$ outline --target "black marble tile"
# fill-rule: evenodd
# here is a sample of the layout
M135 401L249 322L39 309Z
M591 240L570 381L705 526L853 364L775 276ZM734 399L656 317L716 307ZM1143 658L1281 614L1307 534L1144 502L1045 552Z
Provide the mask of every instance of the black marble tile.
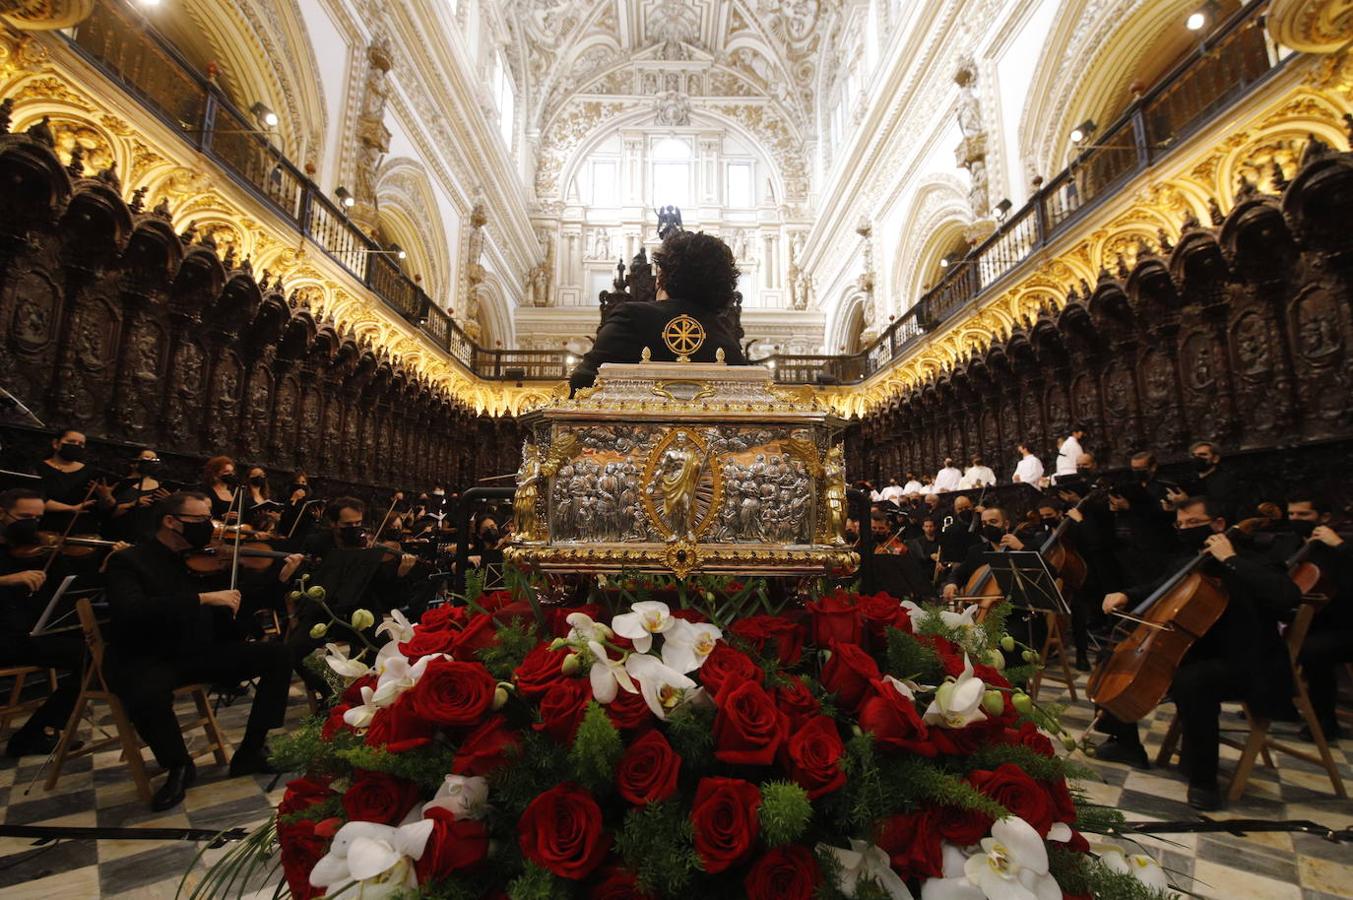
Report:
M1292 855L1278 856L1263 852L1267 849L1250 841L1243 847L1224 842L1208 836L1199 836L1197 858L1227 866L1236 870L1258 875L1289 884L1299 884L1297 861Z
M1165 820L1175 821L1196 819L1196 813L1185 803L1186 787L1182 781L1179 785L1179 792L1176 798L1159 797L1124 788L1119 800L1119 808L1124 812L1128 819L1132 821L1134 813L1146 815Z
M34 796L40 798L23 802L16 802L7 808L6 823L11 825L36 823L94 809L95 803L95 791L89 789L48 796L41 795L40 788L34 790Z
M104 895L131 891L164 880L169 876L186 872L199 853L196 844L184 841L171 843L99 865L100 891Z
M272 808L266 797L261 792L256 796L246 797L188 812L189 822L193 828L225 829L266 816Z
M1292 835L1294 849L1297 854L1346 865L1353 864L1353 853L1348 844L1329 841L1317 836L1297 833ZM1325 823L1332 828L1346 823L1349 818L1347 812L1342 818Z
M150 809L149 805L137 798L128 802L101 808L96 811L96 821L99 827L131 827L165 815L165 812L155 812ZM158 785L152 784L152 790Z
M95 841L62 841L0 858L0 891L35 880L98 864Z

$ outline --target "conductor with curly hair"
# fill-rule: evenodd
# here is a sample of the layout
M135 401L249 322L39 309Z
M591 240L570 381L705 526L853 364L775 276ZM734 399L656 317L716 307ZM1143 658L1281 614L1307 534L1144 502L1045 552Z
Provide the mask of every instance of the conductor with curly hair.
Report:
M735 335L720 316L732 303L739 273L732 251L721 239L704 233L679 231L669 234L652 257L658 268L655 302L629 301L615 307L599 330L591 350L585 354L570 376L571 391L592 385L602 363L639 363L644 347L649 348L652 361L675 361L676 357L667 347L662 335L665 325L683 314L699 321L707 333L704 343L690 356L693 362L715 362L717 351L723 349L726 364L741 365L747 364Z

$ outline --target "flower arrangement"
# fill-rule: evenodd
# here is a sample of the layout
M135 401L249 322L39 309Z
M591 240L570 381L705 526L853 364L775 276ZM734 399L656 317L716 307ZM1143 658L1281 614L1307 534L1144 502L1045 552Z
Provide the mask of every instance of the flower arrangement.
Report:
M306 774L288 785L274 823L251 846L278 846L286 887L294 897L597 898L959 898L1151 897L1168 887L1158 866L1120 846L1093 848L1087 835L1110 832L1116 813L1078 800L1068 780L1084 774L1056 750L1074 743L1057 722L1057 709L1040 707L1021 689L1038 660L1005 634L1000 614L986 620L838 589L794 609L753 611L743 602L733 617L712 592L693 589L657 602L641 580L592 594L615 604L547 609L496 592L428 611L416 625L396 614L382 623L383 647L331 649L327 662L343 691L333 708L275 748L275 763Z

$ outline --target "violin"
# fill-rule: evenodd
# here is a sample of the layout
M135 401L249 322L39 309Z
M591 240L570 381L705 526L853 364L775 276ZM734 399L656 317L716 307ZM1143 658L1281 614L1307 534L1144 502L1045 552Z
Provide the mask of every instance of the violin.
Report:
M229 543L213 543L199 550L190 551L184 558L186 565L192 573L203 576L219 574L237 567L252 571L263 571L271 567L275 560L284 559L294 554L274 550L258 543L241 544L237 547Z
M1117 613L1123 620L1138 623L1133 632L1117 643L1111 655L1102 659L1091 674L1088 684L1088 693L1092 701L1123 722L1138 722L1157 707L1165 695L1183 658L1197 641L1220 619L1230 599L1219 580L1197 571L1212 554L1203 548L1129 614ZM1228 538L1248 533L1268 522L1263 517L1243 521L1225 531Z
M37 542L31 545L12 547L10 553L17 558L33 558L47 554L57 554L69 557L84 557L94 553L101 549L111 549L117 546L119 542L87 536L68 536L63 541L61 535L54 532L39 532Z

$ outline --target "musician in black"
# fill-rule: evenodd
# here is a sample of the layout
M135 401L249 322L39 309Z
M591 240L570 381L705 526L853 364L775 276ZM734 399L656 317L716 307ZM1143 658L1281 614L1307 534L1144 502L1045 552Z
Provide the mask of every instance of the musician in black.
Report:
M943 584L943 600L949 601L956 597L980 567L986 564L983 554L1003 549L1020 550L1026 549L1025 543L1010 531L1010 519L1005 510L999 507L989 507L981 510L981 527L976 533L976 542L967 550L962 562L948 573Z
M1193 444L1190 449L1196 473L1196 479L1190 486L1194 495L1207 497L1230 521L1237 521L1241 511L1249 507L1247 493L1236 472L1223 462L1219 445L1210 441L1201 441ZM1174 494L1177 503L1183 498Z
M290 678L290 661L285 646L276 642L240 642L233 620L242 600L239 590L226 589L227 576L202 578L189 572L183 555L209 544L213 534L210 499L202 493L183 492L170 495L157 506L158 529L153 539L111 556L107 566L107 593L111 616L104 672L139 733L168 775L151 804L156 811L177 806L197 775L173 710L173 688L190 683L234 683L258 677L246 731L230 763L231 777L269 771L265 747L267 731L282 724ZM289 557L278 574L279 583L287 583L303 559L298 555Z
M56 745L59 731L65 727L79 692L79 679L85 655L84 641L78 631L34 637L29 636L51 596L51 580L41 569L46 557L23 558L15 553L19 548L35 545L45 503L40 493L17 487L0 493L0 665L57 668L63 674L58 687L10 738L6 750L8 756L47 755Z
M1316 589L1332 596L1314 619L1303 646L1300 659L1312 706L1325 737L1332 742L1341 736L1335 710L1338 667L1353 660L1353 546L1330 527L1331 511L1328 501L1314 495L1302 495L1288 500L1287 513L1290 536L1278 543L1278 550L1284 558L1292 558L1306 541L1312 542L1305 558L1321 570L1321 582Z
M1198 810L1220 809L1222 796L1217 788L1220 704L1228 700L1245 700L1261 715L1289 714L1292 683L1287 651L1279 634L1279 625L1300 601L1300 593L1278 561L1238 538L1234 541L1224 533L1228 524L1216 502L1204 497L1194 497L1177 504L1176 527L1182 553L1165 577L1105 596L1102 606L1105 613L1131 612L1202 551L1210 556L1199 571L1220 581L1229 598L1222 616L1193 646L1173 678L1170 693L1175 702L1182 733L1182 766L1188 779L1188 804ZM1111 738L1097 749L1096 757L1146 768L1147 760L1135 723L1123 723L1105 713L1098 728Z
M53 453L37 467L42 483L41 490L46 502L42 526L44 530L60 533L71 527L74 534L98 532L97 516L114 506L111 489L105 482L95 479L93 471L84 461L86 452L86 436L76 429L65 428L59 430L52 442Z
M705 341L689 356L694 362L713 363L719 350L723 350L725 363L742 366L746 361L736 337L723 315L733 301L739 273L732 251L719 238L699 232L676 231L667 236L652 258L657 266L656 301L628 301L611 309L599 330L591 350L585 354L569 379L571 391L592 385L602 363L639 363L644 349L648 348L654 361L674 362L677 357L664 342L663 333L668 323L683 315L695 319L705 330Z
M953 502L953 520L943 526L939 537L940 549L940 563L952 566L963 562L973 548L982 545L979 531L981 522L974 524L973 519L975 514L972 500L966 495L957 495Z
M1118 555L1122 569L1149 578L1162 574L1178 549L1171 528L1175 519L1174 506L1177 497L1181 497L1179 485L1159 478L1156 456L1148 450L1133 454L1130 460L1131 479L1111 490L1108 497L1108 506L1114 517L1115 532L1119 541Z

